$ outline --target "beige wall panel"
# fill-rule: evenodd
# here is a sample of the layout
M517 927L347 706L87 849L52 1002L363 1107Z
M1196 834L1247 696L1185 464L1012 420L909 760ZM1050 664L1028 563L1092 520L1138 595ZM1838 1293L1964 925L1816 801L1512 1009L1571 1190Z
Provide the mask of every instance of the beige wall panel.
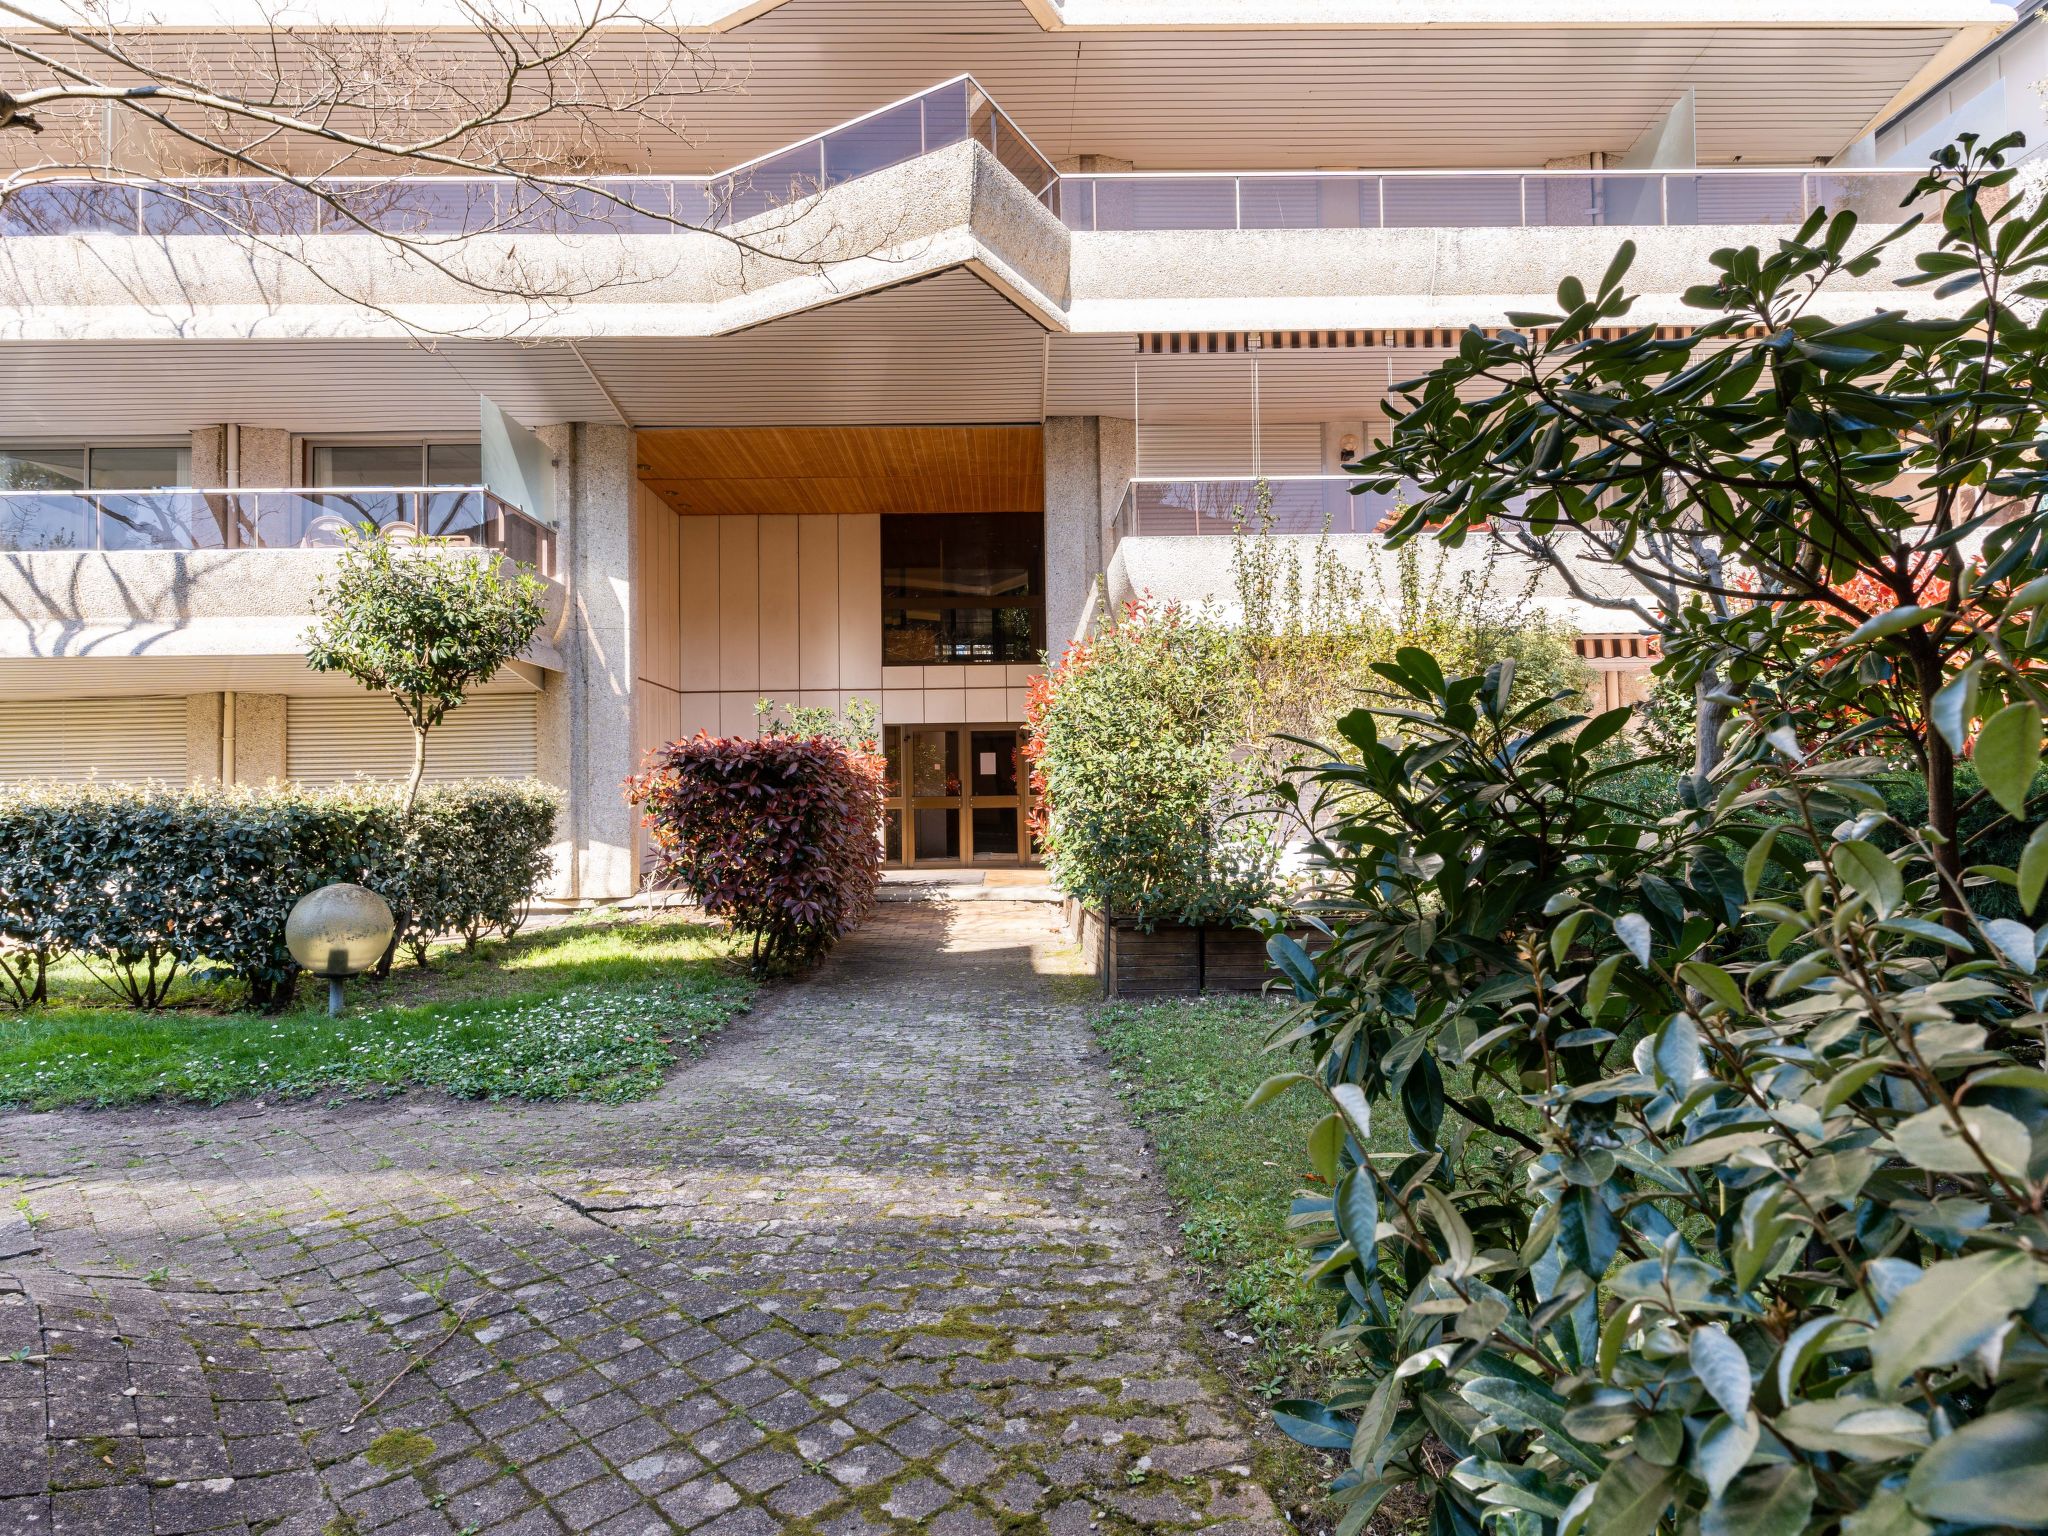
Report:
M968 717L965 707L965 693L961 690L946 690L926 689L923 694L924 708L923 718L926 723L958 724L967 722Z
M722 518L677 518L679 650L678 685L683 692L710 692L718 687L720 656L719 549Z
M919 724L924 722L924 695L921 690L888 690L882 694L881 715L883 723L888 725Z
M1025 721L1028 696L1028 690L1024 688L1007 689L1007 703L1006 712L1003 718L1020 722Z
M760 696L753 691L743 692L722 692L719 696L719 722L717 734L728 737L752 738L758 734L758 718L755 710Z
M882 686L881 643L881 565L879 516L848 516L840 519L839 591L840 686L847 689L877 689Z
M837 690L805 690L798 695L796 701L800 707L807 709L829 709L839 713L841 707L841 696Z
M805 519L785 514L759 518L759 663L758 686L765 694L779 699L799 689L799 572L798 523Z
M719 696L714 693L684 693L679 696L678 738L690 738L702 732L713 735L719 734Z
M642 679L636 690L636 727L639 751L643 759L647 753L676 739L680 734L680 704L682 696L676 691Z
M920 688L924 686L923 670L922 666L901 666L891 665L883 667L882 678L882 686L886 688Z
M803 690L836 689L840 686L839 627L839 518L808 516L793 519L798 529L798 593L799 685Z
M722 692L736 689L752 691L759 688L759 519L750 517L719 518L719 651L718 686Z
M643 488L638 495L641 530L639 553L640 591L635 613L639 637L638 654L641 677L675 692L680 686L680 650L681 636L679 598L680 518L661 501Z
M970 688L965 691L965 720L972 722L1002 722L1017 718L1008 712L1008 691L1001 688Z

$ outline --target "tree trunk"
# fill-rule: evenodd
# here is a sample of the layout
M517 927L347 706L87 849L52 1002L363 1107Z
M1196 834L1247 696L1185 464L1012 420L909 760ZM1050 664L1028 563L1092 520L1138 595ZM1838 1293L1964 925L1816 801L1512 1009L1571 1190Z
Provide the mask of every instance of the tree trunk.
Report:
M1932 655L1915 659L1925 745L1924 762L1927 797L1927 825L1934 836L1933 859L1940 876L1940 893L1946 925L1955 933L1967 932L1968 914L1960 892L1964 862L1959 833L1955 785L1955 755L1947 740L1933 724L1932 701L1945 680L1938 662Z
M414 762L402 807L402 816L409 817L414 807L422 782L425 764L427 732L424 728L416 726Z
M1695 805L1710 805L1712 798L1711 777L1722 758L1720 732L1728 717L1728 705L1722 700L1723 684L1717 668L1709 666L1695 683L1695 757L1689 778Z

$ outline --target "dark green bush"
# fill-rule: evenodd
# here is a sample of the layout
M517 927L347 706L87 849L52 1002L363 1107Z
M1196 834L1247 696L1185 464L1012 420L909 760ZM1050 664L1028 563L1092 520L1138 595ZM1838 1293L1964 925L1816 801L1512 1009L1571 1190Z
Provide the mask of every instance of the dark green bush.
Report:
M331 789L54 786L19 788L0 794L0 957L13 1003L38 1001L43 970L58 954L73 953L128 1004L160 1007L180 973L214 972L242 982L256 1006L279 1007L290 997L298 971L284 944L284 920L299 897L319 885L348 880L379 891L416 932L460 932L470 940L492 926L510 928L546 873L554 818L553 793L539 784L486 781L428 789L408 821L393 788L367 785Z
M1985 793L1974 765L1962 762L1955 770L1956 800L1964 808L1958 820L1965 866L2019 867L2023 849L2038 822L2013 820ZM1913 775L1902 775L1875 783L1885 799L1887 813L1902 826L1920 827L1927 823L1928 800L1925 780ZM1995 880L1972 888L1973 905L1983 917L2016 919L2024 917L2012 888ZM2048 772L2035 776L2029 794L2030 801L2039 801L2048 790Z

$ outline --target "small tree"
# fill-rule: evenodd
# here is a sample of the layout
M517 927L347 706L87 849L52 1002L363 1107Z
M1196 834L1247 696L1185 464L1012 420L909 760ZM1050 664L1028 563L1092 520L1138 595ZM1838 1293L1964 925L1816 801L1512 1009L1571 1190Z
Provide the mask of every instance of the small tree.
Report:
M369 690L390 694L414 731L414 759L402 811L409 817L425 770L427 733L464 700L469 689L494 675L530 642L546 617L542 582L523 566L507 572L499 559L444 555L418 545L401 548L375 536L351 536L332 575L322 578L318 591L319 614L308 636L307 665L318 671L341 671Z

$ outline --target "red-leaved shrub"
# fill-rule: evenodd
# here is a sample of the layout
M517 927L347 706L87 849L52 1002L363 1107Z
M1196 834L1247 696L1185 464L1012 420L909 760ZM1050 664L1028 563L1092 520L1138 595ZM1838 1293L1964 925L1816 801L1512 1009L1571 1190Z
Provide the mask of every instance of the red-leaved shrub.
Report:
M651 751L644 771L628 782L628 800L642 807L657 851L655 879L687 889L711 913L752 936L755 969L787 969L819 957L870 912L880 880L884 758L825 737L714 738L704 733Z

